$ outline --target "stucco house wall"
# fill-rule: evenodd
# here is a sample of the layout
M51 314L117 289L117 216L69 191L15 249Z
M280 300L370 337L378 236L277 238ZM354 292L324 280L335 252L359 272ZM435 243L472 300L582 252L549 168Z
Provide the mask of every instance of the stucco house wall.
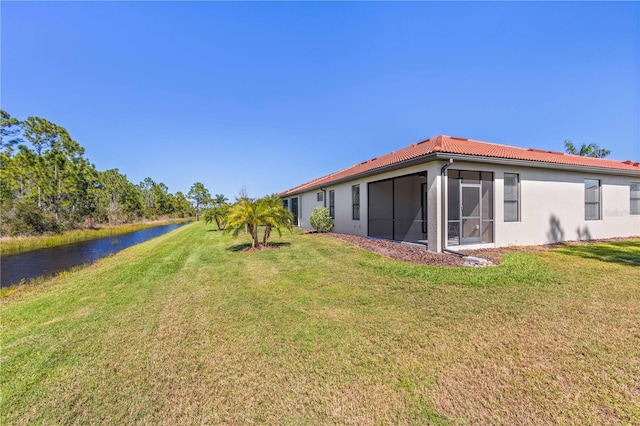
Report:
M496 201L496 220L502 225L496 227L495 246L544 244L562 241L598 239L640 235L640 215L630 215L630 186L633 179L602 174L549 170L530 168L501 168L495 175ZM520 184L521 214L519 222L504 222L503 209L504 191L504 172L520 174ZM597 220L585 220L585 179L600 179L601 187L601 218Z
M493 157L451 153L437 153L421 160L386 160L396 152L364 162L353 168L365 168L364 172L354 173L347 169L336 174L347 174L336 182L332 174L322 179L329 180L319 188L312 180L310 191L292 189L283 198L299 197L299 225L308 229L311 212L318 206L329 206L329 191L335 191L335 208L334 231L368 237L368 183L426 172L427 204L427 240L421 240L431 251L441 251L447 241L448 205L446 201L448 196L447 177L442 177L443 165L448 171L468 171L489 172L493 174L493 243L450 246L458 250L473 247L500 247L512 245L537 245L561 241L597 239L617 237L640 236L640 215L630 213L631 184L640 182L640 171L638 163L578 158L561 154L530 150L475 141L440 136L430 141L435 147L457 143L470 150L477 149L487 150L504 149L510 152L506 157L499 152ZM519 220L515 222L504 222L504 173L516 173L519 177ZM600 218L596 220L585 220L585 179L596 179L600 181ZM352 185L360 185L360 220L352 219ZM374 161L386 162L380 167L367 172L366 165ZM522 151L524 156L540 156L551 161L518 159ZM403 150L408 152L420 149L419 143ZM317 201L317 192L323 192L325 201ZM595 166L579 164L586 161ZM408 167L401 166L409 161ZM449 145L453 151L457 148Z

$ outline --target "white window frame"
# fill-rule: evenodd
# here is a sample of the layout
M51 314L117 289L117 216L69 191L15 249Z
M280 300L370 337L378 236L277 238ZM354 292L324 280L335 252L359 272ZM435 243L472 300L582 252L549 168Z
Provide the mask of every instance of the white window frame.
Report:
M602 184L600 179L584 178L585 198L585 220L593 221L602 220ZM588 192L589 188L593 188L593 186L588 187L587 185L592 182L596 182L598 191L598 201L587 201L588 197ZM597 213L597 217L588 217L587 210L587 205L597 205L597 209L595 210Z
M360 220L360 186L361 185L357 184L356 185L352 185L352 220ZM357 202L355 196L356 194L356 189L357 191Z
M640 182L630 182L630 215L640 215ZM634 210L634 200L637 201L638 206ZM635 190L634 188L635 185Z
M507 182L505 178L507 175L511 175L515 176L516 180L516 199L506 199L506 190L503 189L503 196L504 194L503 202L503 206L504 222L510 223L519 222L521 221L520 206L520 175L517 173L504 173L503 182ZM507 219L506 211L506 204L515 202L516 206L516 217L514 220L513 218ZM508 187L504 183L504 188Z
M329 190L329 209L330 217L335 220L335 191L333 190Z

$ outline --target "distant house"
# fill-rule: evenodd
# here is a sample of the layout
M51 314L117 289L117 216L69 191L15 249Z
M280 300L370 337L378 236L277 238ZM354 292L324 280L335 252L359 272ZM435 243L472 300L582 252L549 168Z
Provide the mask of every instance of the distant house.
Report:
M556 152L515 147L441 135L302 184L279 194L288 208L293 212L297 225L308 228L310 214L316 206L326 206L334 219L335 232L422 244L432 251L516 245L535 245L571 240L586 240L640 235L640 163L583 157Z

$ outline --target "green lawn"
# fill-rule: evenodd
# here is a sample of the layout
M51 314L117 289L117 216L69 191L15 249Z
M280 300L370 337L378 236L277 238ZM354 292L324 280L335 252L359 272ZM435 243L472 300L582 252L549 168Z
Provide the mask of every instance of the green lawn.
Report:
M485 269L428 267L403 263L365 252L345 242L322 235L288 235L272 240L281 244L277 250L238 252L249 237L231 238L199 222L125 251L90 266L15 292L2 299L1 391L0 424L168 423L373 424L640 424L640 241L570 247L551 251L507 255L500 266Z

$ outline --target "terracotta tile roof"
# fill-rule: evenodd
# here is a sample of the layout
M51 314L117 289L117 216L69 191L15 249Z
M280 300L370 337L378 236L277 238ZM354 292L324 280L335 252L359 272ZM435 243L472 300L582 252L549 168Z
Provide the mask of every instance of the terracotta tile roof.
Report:
M624 170L640 172L640 163L631 161L624 161L577 156L558 152L522 148L462 138L441 135L409 146L382 156L374 158L300 185L278 194L282 196L319 188L340 180L357 177L365 173L388 166L398 164L430 154L438 153L467 155L473 157L482 157L518 160L574 166Z

